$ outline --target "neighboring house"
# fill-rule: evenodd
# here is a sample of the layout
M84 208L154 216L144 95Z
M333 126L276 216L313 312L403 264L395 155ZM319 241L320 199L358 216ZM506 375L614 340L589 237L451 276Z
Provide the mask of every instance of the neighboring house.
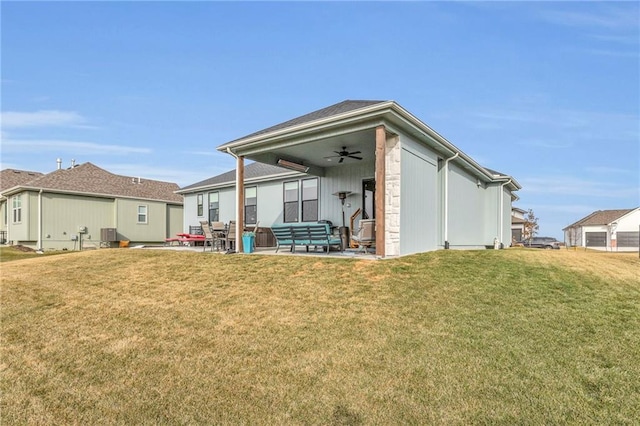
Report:
M5 169L0 172L0 216L1 220L0 225L0 244L6 244L7 240L7 229L9 218L10 207L8 207L7 198L2 195L5 190L31 181L38 177L42 176L43 174L39 172L21 170L11 169Z
M527 211L516 207L512 207L511 218L511 229L512 243L518 242L522 241L524 233L524 225L526 221L525 216L527 213Z
M566 246L585 247L601 250L624 251L637 251L639 247L640 229L640 207L631 209L603 210L596 211L563 229Z
M221 145L217 149L236 157L236 170L183 188L177 192L185 196L185 227L195 225L202 219L236 220L238 242L243 227L259 221L262 227L276 223L328 220L338 226L348 225L352 217L376 219L376 254L382 257L402 255L445 248L482 248L502 242L508 247L511 239L511 202L517 198L513 192L521 188L514 178L483 167L394 101L345 101ZM257 162L245 166L245 159Z
M183 196L174 193L180 187L173 183L115 175L88 162L66 169L60 169L44 175L36 174L30 178L6 188L4 180L5 173L11 175L6 171L2 172L2 202L7 213L6 227L7 241L11 244L19 244L38 249L79 249L92 245L110 246L118 241L128 241L132 243L163 243L165 238L182 231Z

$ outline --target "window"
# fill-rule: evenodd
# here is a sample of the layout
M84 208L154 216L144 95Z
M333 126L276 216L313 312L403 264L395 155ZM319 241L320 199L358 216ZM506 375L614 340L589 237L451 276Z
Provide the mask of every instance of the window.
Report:
M302 220L305 222L309 221L313 222L318 220L318 181L317 177L312 179L308 179L302 180Z
M148 213L147 215L148 207L145 205L139 205L138 208L138 214L137 212L138 218L138 223L147 223Z
M197 215L198 217L202 217L203 215L203 194L197 194Z
M22 204L21 201L22 196L21 195L17 195L12 197L12 207L13 219L13 223L20 223L21 221L21 208Z
M257 220L257 187L246 187L245 190L245 224L256 224Z
M209 195L209 222L215 222L219 221L219 192L210 192Z
M299 181L294 181L284 182L284 213L283 217L285 223L290 222L297 222L301 219L302 222L314 222L318 220L318 178L312 178Z
M284 223L293 222L298 222L298 196L299 188L298 181L293 181L289 182L284 182Z

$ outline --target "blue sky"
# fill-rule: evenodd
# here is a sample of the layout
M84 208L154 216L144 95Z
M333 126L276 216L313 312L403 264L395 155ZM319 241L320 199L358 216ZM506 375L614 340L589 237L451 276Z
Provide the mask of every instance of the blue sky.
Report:
M58 157L68 166L72 158L78 163L91 162L114 173L171 181L184 186L232 169L236 165L230 156L215 152L216 146L247 134L346 99L395 100L483 165L514 176L523 186L516 207L533 210L540 221L540 234L561 237L563 227L595 210L640 206L640 3L636 2L41 2L1 2L2 124L1 167L53 172Z

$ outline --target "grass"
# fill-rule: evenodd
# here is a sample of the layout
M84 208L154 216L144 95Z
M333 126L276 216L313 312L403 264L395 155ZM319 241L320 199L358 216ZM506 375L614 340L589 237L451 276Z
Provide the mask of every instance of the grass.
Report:
M15 246L0 246L0 263L37 257L65 254L71 253L71 251L46 251L42 253L38 253L34 250L30 249L20 246L20 250Z
M640 408L640 268L637 255L520 249L497 251L442 251L380 262L287 256L232 256L152 250L102 250L2 263L2 302L1 411L3 424L90 424L94 423L159 424L635 424Z

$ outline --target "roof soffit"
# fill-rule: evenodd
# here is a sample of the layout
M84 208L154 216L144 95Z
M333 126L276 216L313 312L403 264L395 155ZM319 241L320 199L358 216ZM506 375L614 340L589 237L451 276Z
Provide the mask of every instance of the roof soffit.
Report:
M217 149L223 152L232 151L235 155L248 156L267 152L273 149L303 144L336 136L373 128L384 124L391 133L405 133L427 144L444 155L452 156L459 152L459 161L465 162L470 170L487 182L509 183L509 189L516 191L522 188L516 180L509 176L497 176L493 174L459 149L445 138L394 101L386 101L363 108L290 127L279 129L273 132L254 135L221 145Z

